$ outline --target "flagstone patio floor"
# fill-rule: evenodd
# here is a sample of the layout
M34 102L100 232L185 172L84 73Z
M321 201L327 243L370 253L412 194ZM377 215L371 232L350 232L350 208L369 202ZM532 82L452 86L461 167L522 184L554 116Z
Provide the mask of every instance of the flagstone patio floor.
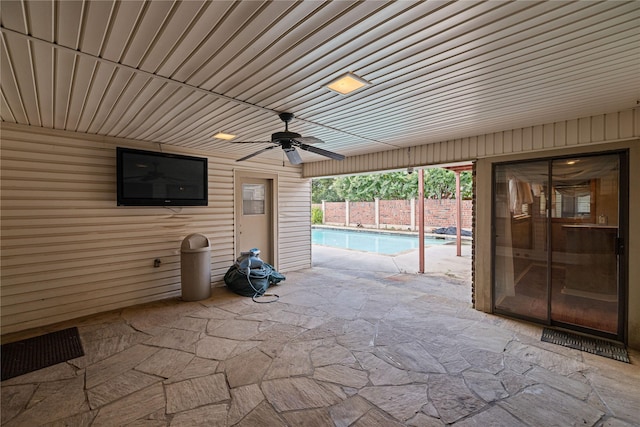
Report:
M179 298L127 308L55 326L59 328L78 326L86 354L82 357L2 382L2 426L365 426L640 426L640 359L637 351L631 351L631 365L540 341L542 327L472 310L468 280L441 274L416 274L378 270L370 264L363 269L341 270L322 266L286 274L287 280L273 290L281 296L277 303L259 304L218 287L207 301L183 302Z

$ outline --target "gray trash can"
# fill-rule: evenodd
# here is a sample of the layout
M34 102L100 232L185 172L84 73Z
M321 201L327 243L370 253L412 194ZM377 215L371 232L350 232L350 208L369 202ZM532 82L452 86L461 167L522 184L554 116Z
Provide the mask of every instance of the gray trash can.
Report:
M211 288L210 253L211 249L209 240L206 236L199 234L190 234L183 239L181 247L181 277L182 299L186 301L195 301L209 298L211 294Z

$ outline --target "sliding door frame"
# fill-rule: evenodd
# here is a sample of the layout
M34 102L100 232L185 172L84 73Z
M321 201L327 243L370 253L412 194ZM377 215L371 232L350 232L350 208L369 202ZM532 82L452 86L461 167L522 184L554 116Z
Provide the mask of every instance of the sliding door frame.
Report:
M629 256L625 246L628 241L629 225L629 160L628 149L597 152L526 159L492 163L491 190L491 285L490 293L491 309L493 313L546 325L560 327L591 335L599 336L626 343L628 339L627 322L627 314L629 305L628 296L628 264ZM552 250L552 231L550 191L545 194L546 199L546 232L547 268L546 279L547 319L545 320L503 310L496 307L496 262L497 258L496 193L496 167L546 161L548 165L548 187L552 188L552 169L553 161L581 157L591 157L617 154L619 160L618 203L618 236L616 244L616 251L618 256L617 275L618 294L617 315L617 330L614 334L576 325L552 320L552 300L551 296L553 251Z

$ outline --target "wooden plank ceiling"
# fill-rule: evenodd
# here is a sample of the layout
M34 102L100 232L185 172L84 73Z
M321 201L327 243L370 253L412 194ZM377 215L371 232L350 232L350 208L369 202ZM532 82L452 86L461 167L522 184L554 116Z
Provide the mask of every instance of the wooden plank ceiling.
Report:
M158 142L238 158L269 145L236 144L212 138L217 131L237 134L237 141L269 141L271 133L285 129L276 113L286 111L296 114L289 130L324 140L323 148L350 156L633 108L640 97L640 2L636 1L514 1L431 1L427 2L337 1L272 1L22 1L2 0L0 7L1 38L1 88L0 111L2 121L56 129ZM346 97L329 90L324 85L349 70L372 83L364 89ZM278 149L260 155L268 160L283 161ZM304 161L326 160L319 155L303 152Z

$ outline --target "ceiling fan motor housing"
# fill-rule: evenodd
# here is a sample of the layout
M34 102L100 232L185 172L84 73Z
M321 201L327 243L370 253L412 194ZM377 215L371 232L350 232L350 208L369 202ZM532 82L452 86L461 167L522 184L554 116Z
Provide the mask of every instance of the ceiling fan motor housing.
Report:
M272 134L272 142L281 144L286 141L288 147L282 147L285 148L290 148L293 142L292 140L296 138L300 138L301 134L293 132L288 131L288 124L294 117L294 113L283 112L279 114L279 118L285 123L285 131Z
M286 131L282 131L284 132L277 132L273 134L272 135L272 142L276 142L284 140L289 140L299 138L302 136L298 133Z

